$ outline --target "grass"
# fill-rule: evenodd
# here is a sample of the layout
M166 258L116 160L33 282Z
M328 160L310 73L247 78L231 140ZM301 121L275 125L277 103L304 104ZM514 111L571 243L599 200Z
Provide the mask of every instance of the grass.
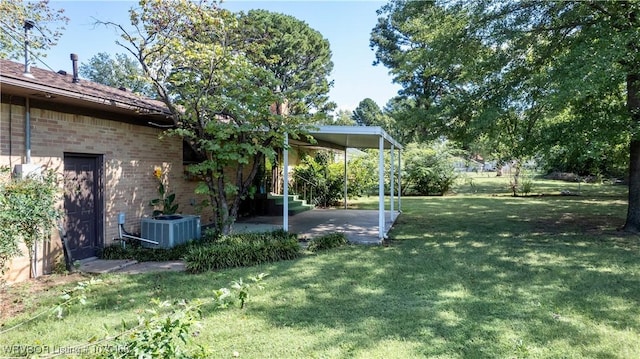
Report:
M640 352L640 238L615 230L625 222L626 190L623 186L581 185L582 196L555 196L564 188L578 184L536 180L532 197L511 198L503 179L477 177L475 190L462 182L453 196L402 198L403 213L390 233L392 241L389 247L348 246L279 263L199 274L169 273L102 276L104 283L88 293L88 305L73 305L62 320L49 316L0 335L0 349L7 344L75 345L117 330L122 320L133 322L149 305L149 298L193 300L210 296L213 290L227 285L233 280L266 271L265 290L251 293L245 309L218 310L210 306L205 308L197 342L209 348L212 357L232 357L236 351L240 358L585 358L630 358ZM58 301L52 290L29 302L29 311L50 307ZM360 208L377 208L374 197L351 203ZM6 321L5 326L25 320L26 314Z

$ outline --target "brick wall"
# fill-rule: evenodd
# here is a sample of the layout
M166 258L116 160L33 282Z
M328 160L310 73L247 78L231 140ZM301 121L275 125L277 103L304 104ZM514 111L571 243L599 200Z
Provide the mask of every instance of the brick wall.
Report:
M155 168L160 167L163 171L163 178L169 192L175 192L180 212L184 214L201 214L204 224L211 218L211 213L198 213L192 203L198 203L204 198L194 195L194 189L198 182L185 180L182 158L182 142L180 138L168 137L160 138L160 129L64 112L64 110L46 110L31 106L31 152L32 162L54 169L62 175L64 153L101 155L104 162L104 233L105 245L109 245L118 235L117 213L125 212L127 222L125 227L130 233L139 231L139 217L150 216L153 210L147 203L158 196L157 191L158 183L153 174ZM0 166L14 166L25 162L24 130L25 109L23 105L12 105L2 102L0 121ZM50 271L52 257L60 256L60 238L55 234L49 247L41 249L49 256L41 262L45 272ZM13 260L12 271L7 278L12 281L23 279L29 272L24 270L25 258L17 258ZM11 125L8 119L11 112Z

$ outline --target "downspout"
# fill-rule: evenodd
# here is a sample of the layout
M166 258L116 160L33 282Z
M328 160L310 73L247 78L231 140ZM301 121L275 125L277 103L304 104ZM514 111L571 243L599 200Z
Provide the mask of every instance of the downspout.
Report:
M31 135L30 124L31 120L30 111L30 101L29 97L26 97L25 104L25 163L30 165L31 161Z
M31 118L30 114L31 110L30 105L30 98L27 96L25 99L25 164L31 164ZM38 243L36 240L33 245L33 254L32 273L34 279L38 277L37 265L38 261Z
M13 154L12 149L13 138L12 125L12 113L13 95L10 95L9 98L9 150L9 164L11 168L13 168L12 159Z

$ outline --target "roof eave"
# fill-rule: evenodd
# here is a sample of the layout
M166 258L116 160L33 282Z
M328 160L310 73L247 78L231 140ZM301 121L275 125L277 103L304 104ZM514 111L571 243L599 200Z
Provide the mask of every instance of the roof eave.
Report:
M53 96L58 96L90 103L110 108L116 107L116 108L137 113L152 114L156 114L160 116L168 116L172 115L168 111L153 107L147 106L143 104L134 105L127 102L87 95L82 93L66 90L55 87L38 84L10 77L0 75L0 84L10 86Z

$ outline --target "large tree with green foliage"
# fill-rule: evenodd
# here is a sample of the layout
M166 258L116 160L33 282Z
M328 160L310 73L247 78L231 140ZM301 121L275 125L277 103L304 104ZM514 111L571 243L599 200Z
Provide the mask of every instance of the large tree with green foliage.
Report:
M370 98L366 98L361 101L353 112L352 118L358 125L363 126L380 126L385 128L385 129L389 127L389 120L382 111L376 102Z
M474 138L483 135L492 140L495 151L512 158L542 153L553 147L566 131L579 135L571 136L575 143L562 142L563 146L583 153L607 142L614 147L626 140L629 147L629 205L625 230L640 232L640 135L637 130L640 123L640 59L639 44L640 6L639 2L591 1L446 1L417 2L400 0L391 2L381 9L379 22L372 32L371 44L375 48L378 61L389 67L397 82L403 85L402 95L414 99L423 116L439 134L469 142Z
M287 54L300 50L284 47L277 51L270 48L277 39L265 35L265 39L242 37L252 31L243 32L239 27L246 19L218 7L216 3L183 1L161 2L142 0L139 9L131 9L131 21L135 31L127 30L124 26L112 24L123 33L121 45L136 58L161 99L171 112L175 127L170 133L183 137L197 155L199 163L190 166L190 171L204 181L197 191L207 194L216 214L213 225L222 233L228 233L237 215L241 200L252 194L252 181L267 157L273 159L276 147L281 147L287 134L294 136L304 133L313 116L309 111L322 108L322 101L311 101L322 96L324 89L305 85L276 72L269 59L277 63L277 54L289 61ZM329 57L323 57L317 65L323 64L328 68ZM267 33L280 24L272 24L262 29ZM257 55L270 52L274 53L265 59ZM282 69L288 74L292 70L283 65ZM296 33L288 37L302 36Z
M28 37L31 54L41 57L46 56L46 51L57 43L68 20L62 9L57 10L49 6L49 2L45 0L36 1L8 0L0 0L0 57L4 58L19 59L24 59L25 31L25 22L29 21L33 28L30 29Z
M386 130L397 140L401 143L419 142L428 138L434 138L428 123L422 116L422 111L417 106L414 98L400 96L396 96L388 101L384 107L383 112L388 118L392 119L393 125Z
M342 109L335 113L334 117L328 124L334 125L351 126L355 126L356 122L352 119L352 111Z
M303 115L307 116L314 114L319 119L327 116L328 112L335 108L335 104L329 101L328 93L332 84L328 79L333 67L329 42L317 31L304 22L292 16L263 10L252 10L238 15L237 40L235 47L241 48L252 63L270 72L278 80L270 90L285 99L288 113L292 115ZM283 106L276 106L277 110Z
M107 53L101 52L92 57L87 63L82 63L79 70L81 75L89 80L113 87L118 88L123 87L133 92L142 94L150 97L154 97L155 93L152 88L141 69L138 62L125 54L115 54L114 59Z

